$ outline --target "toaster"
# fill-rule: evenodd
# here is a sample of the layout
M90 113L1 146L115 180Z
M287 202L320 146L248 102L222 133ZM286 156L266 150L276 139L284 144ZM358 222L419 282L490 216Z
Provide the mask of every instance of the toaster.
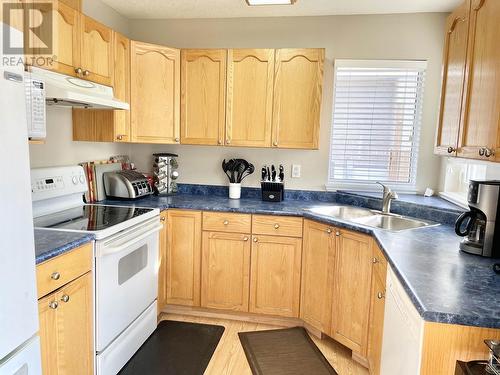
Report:
M107 172L103 174L105 194L108 198L129 199L134 199L153 194L153 191L146 177L142 174L138 172L130 170L121 170L119 171Z

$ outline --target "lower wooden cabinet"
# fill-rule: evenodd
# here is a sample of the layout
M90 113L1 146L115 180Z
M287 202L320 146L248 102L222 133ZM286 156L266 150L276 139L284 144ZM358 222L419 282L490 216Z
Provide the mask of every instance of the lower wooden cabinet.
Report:
M158 297L157 301L158 307L158 313L159 315L166 306L167 302L167 265L166 261L167 257L167 211L162 211L160 214L160 222L163 227L160 231L159 250L159 256L158 263L159 261L158 274Z
M337 237L337 253L335 265L331 336L338 341L362 356L366 356L370 305L371 278L372 272L372 240L370 236L342 229Z
M200 306L200 284L201 262L201 212L190 210L168 210L167 215L167 237L166 260L166 302L169 304L174 304L190 306Z
M368 337L367 356L369 367L372 375L376 375L380 374L381 353L382 345L384 318L386 281L374 273L373 273L372 277L371 298L370 317Z
M250 312L283 316L288 317L298 317L299 313L302 240L297 238L261 235L263 236L253 236L252 241L250 289Z
M249 301L250 263L250 257L251 243L249 234L210 232L203 232L201 295L201 306L203 307L247 312Z
M93 374L93 309L92 298L93 294L92 273L88 272L60 289L39 300L39 314L41 349L43 375L63 374L88 375Z
M305 219L304 224L303 253L302 256L302 274L301 291L300 318L313 327L323 332L330 332L330 328L332 316L332 304L333 284L335 255L336 251L335 231L332 227Z

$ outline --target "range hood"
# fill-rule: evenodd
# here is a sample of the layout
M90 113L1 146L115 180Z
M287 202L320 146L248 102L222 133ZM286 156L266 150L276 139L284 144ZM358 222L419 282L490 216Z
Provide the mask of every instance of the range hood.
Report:
M128 103L115 99L113 95L113 88L111 87L84 80L38 68L31 67L31 77L42 80L45 84L45 93L47 105L71 107L99 109L116 109L129 110L130 107Z

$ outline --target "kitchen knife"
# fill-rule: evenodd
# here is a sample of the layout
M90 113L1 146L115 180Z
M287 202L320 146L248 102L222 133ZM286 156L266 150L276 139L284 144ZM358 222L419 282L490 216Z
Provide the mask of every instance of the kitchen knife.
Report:
M280 182L284 182L284 169L283 165L280 164L279 169L279 178Z
M267 181L271 181L271 177L270 168L268 167L266 167L267 175Z
M272 181L275 182L276 180L276 170L274 165L272 165L271 168L272 177Z
M265 165L262 167L261 174L262 181L266 181L267 172L266 167Z

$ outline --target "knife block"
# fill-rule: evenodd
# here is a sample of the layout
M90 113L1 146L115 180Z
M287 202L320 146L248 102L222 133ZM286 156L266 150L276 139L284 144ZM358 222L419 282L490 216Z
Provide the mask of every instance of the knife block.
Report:
M280 202L284 200L284 182L272 182L262 181L261 186L262 200L272 202Z

